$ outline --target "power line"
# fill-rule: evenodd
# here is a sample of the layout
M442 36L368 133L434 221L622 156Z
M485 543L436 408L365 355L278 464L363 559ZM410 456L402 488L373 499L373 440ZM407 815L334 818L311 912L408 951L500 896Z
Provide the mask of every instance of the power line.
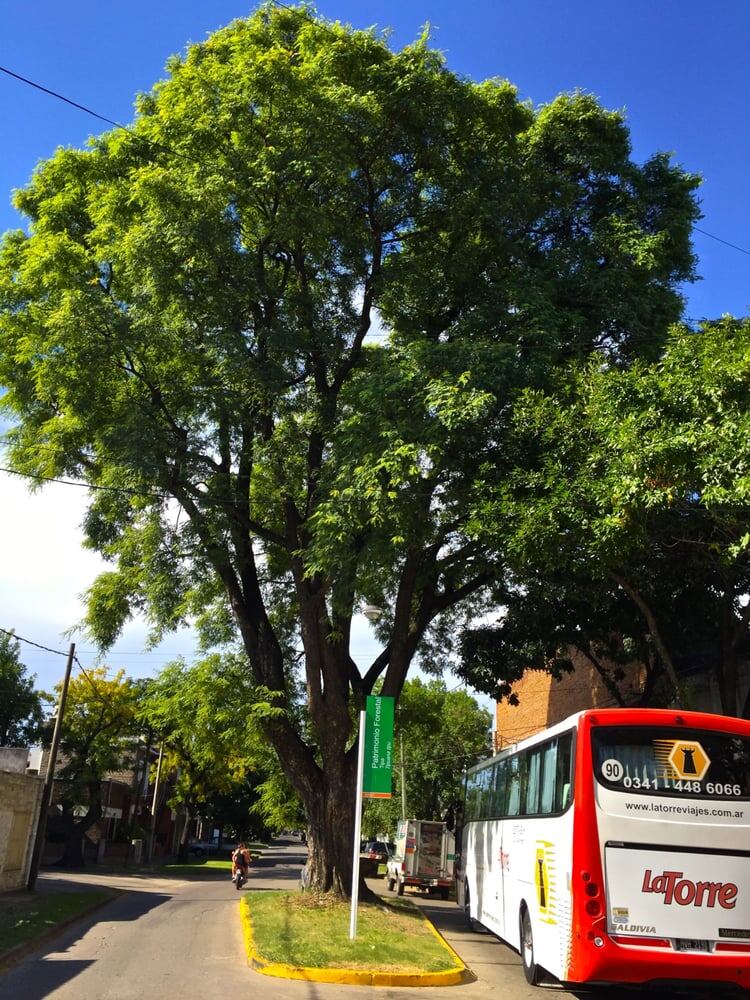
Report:
M186 158L184 154L147 137L139 134L133 129L115 120L103 115L84 105L69 98L62 94L19 74L4 66L0 65L0 72L56 99L101 121L127 133L136 139L154 148L171 153L182 158Z
M133 129L86 106L70 98L0 64L0 72L24 84L112 126L129 134L134 138L155 148L187 160L200 168L202 164L172 147L165 145L140 134ZM309 22L333 34L332 29L322 20L313 18L305 11L290 6L278 0L270 0L275 6L296 14ZM694 230L745 255L750 256L750 251L703 229L695 225Z
M53 477L43 476L38 474L23 472L6 467L0 466L0 472L4 472L9 474L42 482L48 482L100 491L123 493L134 496L140 496L163 500L173 499L171 494L140 490L128 487L108 486L93 484L82 481L70 480ZM218 501L227 504L230 501Z
M713 234L697 226L694 226L695 231L700 233L729 247L734 249L743 254L750 256L750 250L745 249L735 244Z
M135 497L141 497L154 499L162 501L179 500L172 494L120 486L112 486L88 483L84 481L72 480L19 471L8 467L0 466L1 472L36 481L53 483L97 491L123 494ZM202 506L219 507L236 507L235 501L208 496L198 491L195 498Z
M77 655L74 655L74 660L80 669L83 675L88 681L99 699L103 704L107 704L109 700L106 696L102 694L98 686L88 672L83 666Z
M68 652L56 650L21 636L14 632L0 627L0 631L6 635L10 636L16 640L27 644L56 655L64 656L68 656Z
M71 106L76 109L84 112L106 123L115 127L132 133L130 129L119 122L109 118L59 93L13 71L6 67L0 65L0 72Z

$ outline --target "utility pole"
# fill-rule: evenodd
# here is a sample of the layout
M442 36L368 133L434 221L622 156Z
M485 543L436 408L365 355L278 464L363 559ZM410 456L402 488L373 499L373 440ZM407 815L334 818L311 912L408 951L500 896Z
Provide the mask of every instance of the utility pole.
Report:
M399 733L400 753L401 792L402 812L402 819L406 820L406 785L404 761L403 738Z
M55 769L68 690L75 650L75 643L70 643L64 679L57 711L44 786L40 806L38 824L27 885L28 891L33 891L39 870L45 837L47 821L47 814L50 803L55 774Z
M164 745L162 741L160 748L151 807L151 819L147 861L150 864L152 860L155 835L156 820L158 808L158 796L162 765Z

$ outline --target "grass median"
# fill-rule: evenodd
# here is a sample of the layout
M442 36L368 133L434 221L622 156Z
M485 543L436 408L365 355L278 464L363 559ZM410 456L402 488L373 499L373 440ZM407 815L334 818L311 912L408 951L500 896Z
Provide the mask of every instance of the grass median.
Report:
M163 866L163 871L168 874L214 872L230 873L232 866L231 856L225 856L220 858L196 858L183 863L171 863ZM251 850L251 862L262 856L260 851Z
M113 897L109 892L71 892L23 897L13 896L4 898L0 910L0 961L10 952L20 946L45 937L57 927L67 923Z
M255 956L264 963L278 963L294 967L314 969L342 969L414 974L448 972L456 967L456 958L417 908L406 900L390 900L386 903L363 903L359 905L357 936L353 942L349 938L350 906L348 902L313 893L258 891L246 896L241 903L249 909Z
M231 859L197 859L182 863L172 863L164 866L164 871L172 874L182 872L188 873L193 872L221 871L227 873L231 872Z

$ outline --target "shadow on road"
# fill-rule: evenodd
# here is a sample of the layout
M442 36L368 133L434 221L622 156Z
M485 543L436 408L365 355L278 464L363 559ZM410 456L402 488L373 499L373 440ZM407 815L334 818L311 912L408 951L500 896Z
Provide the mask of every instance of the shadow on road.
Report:
M40 963L35 969L32 982L26 976L20 977L14 976L13 972L4 976L0 970L0 997L4 1000L42 1000L87 969L94 962L74 960L51 960Z
M148 912L173 898L166 894L141 892L135 891L118 896L90 915L79 920L36 950L24 951L24 960L18 963L0 967L0 1000L42 1000L94 964L92 960L75 960L63 957L49 958L45 956L64 954L99 923L106 922L135 921ZM81 886L84 891L92 886Z

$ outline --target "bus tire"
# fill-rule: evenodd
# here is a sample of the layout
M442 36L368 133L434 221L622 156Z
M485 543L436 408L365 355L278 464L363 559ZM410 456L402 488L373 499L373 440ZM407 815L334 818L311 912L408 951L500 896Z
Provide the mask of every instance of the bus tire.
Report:
M519 920L520 930L520 949L525 979L529 985L535 986L541 981L543 973L541 969L534 960L533 936L530 917L527 908L524 904L521 909Z
M464 886L464 915L466 923L469 929L474 932L478 932L480 929L478 922L471 917L470 896L468 882L466 882Z
M398 880L397 893L398 896L403 896L405 888L405 884L403 880Z

